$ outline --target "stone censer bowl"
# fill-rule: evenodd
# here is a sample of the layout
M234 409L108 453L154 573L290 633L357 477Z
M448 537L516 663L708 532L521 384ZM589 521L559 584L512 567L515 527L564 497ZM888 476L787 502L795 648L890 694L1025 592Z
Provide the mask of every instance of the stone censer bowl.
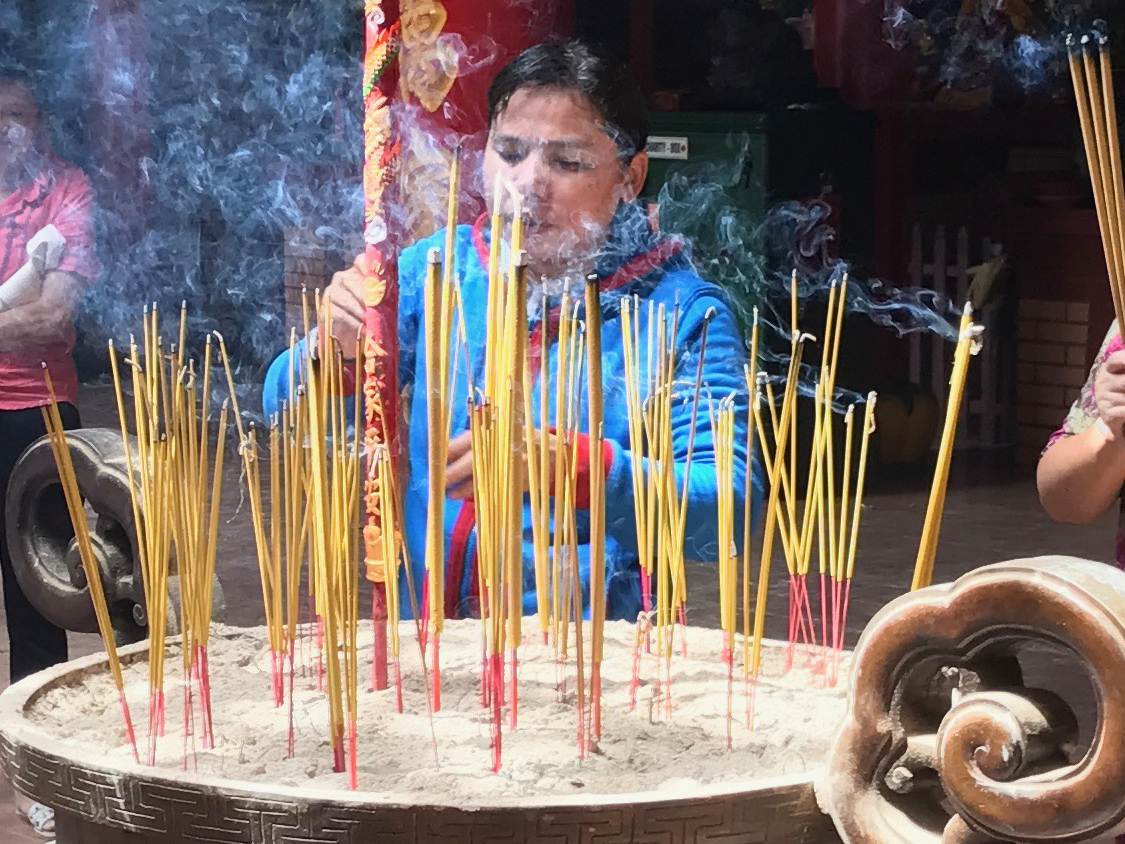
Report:
M259 842L263 844L453 842L534 842L751 841L820 842L837 840L829 817L818 807L810 773L713 786L634 793L523 798L496 806L423 803L408 805L368 792L348 792L333 788L271 786L164 768L108 763L104 751L61 740L27 715L38 699L56 686L81 684L84 677L107 672L105 655L94 655L49 669L12 686L0 696L0 765L17 790L56 808L58 844L153 844ZM146 657L144 645L134 645L121 651L124 664Z

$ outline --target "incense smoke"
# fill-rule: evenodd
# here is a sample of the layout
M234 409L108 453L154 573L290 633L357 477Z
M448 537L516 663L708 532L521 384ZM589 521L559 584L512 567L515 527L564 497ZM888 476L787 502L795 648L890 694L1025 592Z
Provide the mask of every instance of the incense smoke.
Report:
M362 2L305 0L274 4L234 0L148 0L131 11L75 13L76 4L47 0L25 13L4 3L0 16L0 63L34 77L54 149L89 173L98 201L96 227L103 272L80 306L78 358L85 375L104 373L106 338L124 345L139 329L142 306L156 301L171 330L182 300L188 303L190 344L197 354L208 331L221 331L246 380L253 381L285 343L283 284L285 240L293 229L316 234L327 258L327 275L349 263L360 247L362 224ZM444 220L448 150L462 139L448 132L408 132L408 152L416 162L413 187ZM494 63L499 46L482 37L467 45L457 34L442 33L443 55L453 55L461 79ZM406 126L432 126L434 119L415 102L401 111ZM459 117L447 102L439 116L455 123ZM401 216L408 226L426 222Z
M340 247L362 219L354 83L358 43L348 24L355 10L333 4L297 3L287 16L265 5L209 0L188 4L167 0L146 1L142 10L115 18L77 17L52 0L39 20L5 35L31 39L46 59L28 66L41 83L55 148L89 173L98 198L97 234L104 270L82 305L80 322L94 350L109 336L123 343L138 327L141 306L153 301L169 316L186 300L194 343L211 329L222 331L236 359L251 365L262 364L282 343L282 247L287 227L317 227L328 248Z
M897 49L912 49L918 68L918 86L922 91L945 88L966 91L993 88L1001 97L1034 95L1055 98L1067 95L1069 84L1064 33L1075 27L1089 27L1098 10L1087 0L1063 0L1050 4L1027 5L1007 3L1002 0L980 0L975 4L963 4L957 0L884 0L883 20L885 40Z
M849 273L847 314L864 316L901 337L914 332L933 332L952 342L955 338L956 306L931 290L899 287L880 279L866 279L854 272L848 262L831 256L836 233L828 222L829 207L822 202L780 202L758 221L733 198L748 150L748 139L731 136L729 156L725 162L690 164L677 171L661 189L658 198L661 229L684 237L690 245L692 261L701 276L725 288L749 342L753 308L758 309L760 332L760 363L775 382L784 382L793 328L790 315L791 274L796 270L800 302L799 327L810 310L824 305L833 286ZM819 373L819 351L807 347L800 375L800 391L812 397ZM864 395L838 387L834 402L837 412L843 413L848 405L864 402Z
M88 171L98 193L97 231L104 271L80 309L88 372L103 362L107 336L122 344L137 330L142 306L153 301L170 317L187 301L190 343L197 350L205 333L218 329L251 380L285 343L282 290L283 251L287 228L313 231L321 239L332 270L342 267L358 250L362 222L360 62L362 51L361 3L296 0L284 7L241 0L148 0L139 11L78 15L65 0L47 0L28 13L6 5L0 12L0 48L36 78L56 150ZM732 197L748 149L745 140L733 142L727 162L708 168L696 164L679 172L659 193L661 228L687 238L699 274L726 289L747 332L753 306L760 309L766 362L779 365L788 353L788 278L798 268L805 301L821 301L847 266L827 257L834 236L819 205L779 205L763 221L751 219ZM923 330L951 335L948 307L929 294L853 278L849 307L900 333ZM430 132L410 133L418 184L441 225L450 147L465 143L464 194L484 195L478 156L484 140ZM470 44L445 34L462 78L493 64L499 47L483 39ZM424 111L415 104L402 111L407 124L423 125ZM407 225L423 227L427 220L410 219ZM456 119L445 103L442 118ZM801 379L811 385L811 369Z

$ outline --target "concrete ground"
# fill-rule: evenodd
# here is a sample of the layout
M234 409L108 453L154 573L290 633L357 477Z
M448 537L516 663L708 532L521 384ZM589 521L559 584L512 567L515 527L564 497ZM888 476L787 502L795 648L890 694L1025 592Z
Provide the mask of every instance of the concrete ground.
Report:
M1057 553L1104 561L1112 558L1115 518L1108 517L1094 526L1078 528L1054 524L1040 511L1031 470L1019 470L1004 461L966 454L958 458L950 485L935 580L950 580L980 565L1022 557ZM927 499L929 478L924 474L899 474L872 478L863 515L856 575L848 624L848 645L853 645L868 620L885 603L908 590ZM228 623L253 626L263 622L258 574L246 507L233 516L238 505L239 468L233 461L229 463L224 484L227 517L222 524L218 574L226 596ZM717 580L712 566L693 565L689 574L690 620L697 624L717 624ZM86 387L79 403L85 425L117 428L111 390L102 387ZM786 586L783 575L778 574L772 591L767 634L785 638ZM70 635L73 657L101 650L97 636ZM4 842L40 841L26 824L6 826ZM14 810L12 788L0 778L0 819ZM8 684L6 633L0 645L0 689ZM780 556L774 561L774 572L785 572Z

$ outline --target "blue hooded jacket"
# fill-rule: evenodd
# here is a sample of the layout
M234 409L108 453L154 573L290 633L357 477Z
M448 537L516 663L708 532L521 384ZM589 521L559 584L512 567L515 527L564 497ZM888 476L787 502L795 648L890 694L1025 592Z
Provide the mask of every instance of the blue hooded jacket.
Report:
M615 217L608 242L599 255L596 270L601 283L604 428L607 455L605 551L607 618L635 620L642 607L632 475L634 461L648 459L632 450L628 428L620 306L623 297L640 297L637 318L641 361L647 360L648 302L679 313L676 337L679 388L671 419L677 489L683 491L692 418L694 386L705 316L712 310L703 362L703 390L698 410L690 470L684 550L686 559L710 562L717 560L718 516L715 462L709 404L733 396L736 415L734 468L735 534L741 540L745 482L748 397L743 370L747 352L728 300L719 287L699 279L678 241L652 234L645 211L637 204L622 204ZM444 230L405 249L399 259L400 301L399 311L400 385L411 388L406 448L409 462L404 497L406 543L415 584L423 584L427 500L428 420L422 296L427 254L433 247L444 251ZM481 384L488 328L486 324L488 232L481 217L475 226L458 225L455 241L455 271L461 281L465 321L474 383ZM448 617L471 616L478 610L472 501L447 500L445 510L447 567L445 604ZM270 366L262 390L266 416L277 412L288 391L289 350L285 351ZM455 391L451 396L452 437L468 429L467 382L463 352L455 352ZM537 611L530 505L524 496L524 612L529 615ZM589 512L577 511L580 569L585 591L589 584ZM559 345L548 330L547 366L549 385L555 384ZM761 473L755 469L752 485L755 515L762 497ZM541 417L537 370L531 399L536 420ZM528 313L533 338L540 331L541 313ZM582 389L581 430L586 431L585 393ZM555 418L553 390L549 390L549 421ZM295 353L304 361L303 340ZM411 615L404 601L403 618Z

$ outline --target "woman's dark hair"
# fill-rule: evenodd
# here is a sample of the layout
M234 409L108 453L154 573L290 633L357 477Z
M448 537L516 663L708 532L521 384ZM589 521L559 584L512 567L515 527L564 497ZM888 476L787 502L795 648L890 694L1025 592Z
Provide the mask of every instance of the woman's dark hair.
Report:
M495 77L488 90L488 117L490 126L505 109L516 92L526 88L553 88L582 94L605 121L607 130L627 160L646 147L648 131L644 96L623 65L604 49L575 39L560 41L548 41L526 49L509 62Z

